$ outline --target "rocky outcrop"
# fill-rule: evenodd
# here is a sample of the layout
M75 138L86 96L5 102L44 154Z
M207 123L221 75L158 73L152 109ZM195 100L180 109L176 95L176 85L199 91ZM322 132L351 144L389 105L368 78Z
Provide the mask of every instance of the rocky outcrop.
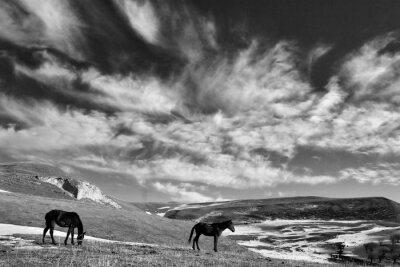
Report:
M83 199L87 199L116 208L121 208L121 206L117 203L104 194L98 187L94 185L84 181L80 181L69 178L57 177L48 177L36 176L36 178L43 182L49 183L54 185L63 190L72 197L73 197L79 200Z

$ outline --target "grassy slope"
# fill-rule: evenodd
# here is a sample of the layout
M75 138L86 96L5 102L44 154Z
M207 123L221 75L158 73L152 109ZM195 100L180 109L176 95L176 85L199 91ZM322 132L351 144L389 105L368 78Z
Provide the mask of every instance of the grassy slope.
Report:
M367 220L378 220L399 221L399 212L400 204L385 198L378 197L372 198L353 198L341 199L310 197L297 197L295 198L267 199L246 200L232 201L216 205L200 207L195 207L196 204L189 205L183 209L177 209L168 211L165 216L170 218L179 219L196 219L204 216L211 220L221 216L233 218L238 222L251 222L263 220L269 218L292 219L320 219Z
M116 240L155 243L180 244L186 240L192 225L190 222L174 221L154 215L149 215L133 205L119 201L123 209L117 209L99 204L89 200L77 200L68 196L64 191L53 185L36 180L35 175L44 176L57 176L68 177L63 171L56 167L44 164L26 163L10 163L8 164L0 164L0 189L14 192L10 194L0 192L0 223L7 223L43 227L45 213L52 209L58 209L78 212L89 235Z
M74 199L61 189L54 185L43 182L35 178L36 175L41 176L47 176L68 177L63 171L58 168L44 164L22 163L11 163L7 164L0 164L0 189L20 193L57 198L60 199Z
M88 235L117 240L156 243L169 243L180 244L186 239L191 228L192 224L188 222L174 221L154 215L149 215L142 211L134 207L128 206L122 209L116 209L90 202L85 202L74 200L58 199L14 193L16 194L10 194L0 193L0 223L7 223L42 227L44 224L44 216L46 212L52 209L58 209L70 211L76 211L80 216L86 229Z

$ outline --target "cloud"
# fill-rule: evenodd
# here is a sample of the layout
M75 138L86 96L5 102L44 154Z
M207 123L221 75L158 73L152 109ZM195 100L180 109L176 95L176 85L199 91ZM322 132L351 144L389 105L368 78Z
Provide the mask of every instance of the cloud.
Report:
M159 80L150 78L149 79L141 78L140 79L133 76L120 76L116 75L112 76L103 75L94 69L91 69L81 74L81 78L91 86L93 90L100 92L108 98L106 99L99 99L99 101L103 101L114 106L126 111L132 111L156 113L169 113L177 106L176 93L166 85Z
M40 19L33 15L27 15L23 7L17 3L13 3L6 1L0 2L0 25L3 25L0 29L0 36L5 39L11 41L15 43L23 44L27 44L31 43L36 44L38 43L37 37L43 38L42 33L37 33L37 31L43 27ZM40 36L35 36L36 33Z
M296 45L290 42L282 41L260 54L258 42L254 42L247 48L241 51L232 59L222 58L213 62L208 62L202 66L190 66L182 78L183 94L188 107L193 110L208 113L213 113L219 110L231 115L241 112L258 111L269 114L287 117L300 114L306 107L303 102L307 102L307 94L311 92L311 87L303 80L297 68ZM187 86L192 86L193 90L186 90Z
M312 48L308 54L308 63L309 71L318 61L320 59L326 55L327 53L333 49L332 45L324 44L317 44Z
M374 100L392 102L397 104L400 98L397 89L400 82L399 74L400 58L400 53L388 51L384 49L399 40L399 33L389 33L373 39L365 44L357 51L348 55L345 62L342 67L342 71L341 75L345 78L347 88L351 90L356 100L361 100L370 99Z
M400 174L400 165L396 164L381 163L376 166L368 166L357 168L349 168L345 169L340 172L340 179L344 180L348 179L352 179L357 181L362 184L369 183L376 185L386 184L389 185L396 186L400 185L400 179L398 178Z
M167 194L171 196L171 197L174 201L183 202L207 202L216 201L216 199L205 195L200 193L196 191L188 191L190 187L189 188L184 184L175 185L171 183L165 183L165 184L158 182L154 182L153 185L155 189L165 194Z
M157 17L157 15L150 1L121 0L116 0L117 5L120 9L127 17L132 28L142 37L148 42L152 44L158 44L159 40L159 25L160 23Z
M85 46L84 39L81 33L82 24L69 5L68 1L56 0L20 0L12 4L8 3L0 3L0 26L1 24L0 36L18 45L35 46L48 46L59 49L73 58L78 59L83 59Z
M0 146L4 148L11 148L25 151L36 150L64 149L73 146L95 144L110 140L111 131L107 126L107 120L104 114L94 112L90 114L84 114L76 110L71 110L64 112L58 110L55 106L48 102L25 101L19 101L3 95L0 101L1 111L2 112L16 118L21 121L30 126L28 129L17 130L13 127L5 128L0 128Z
M328 92L320 98L314 108L311 112L311 116L310 120L316 122L320 122L325 121L331 119L337 115L337 111L341 109L340 105L344 104L345 99L347 95L343 90L338 84L337 77L333 77L327 86Z

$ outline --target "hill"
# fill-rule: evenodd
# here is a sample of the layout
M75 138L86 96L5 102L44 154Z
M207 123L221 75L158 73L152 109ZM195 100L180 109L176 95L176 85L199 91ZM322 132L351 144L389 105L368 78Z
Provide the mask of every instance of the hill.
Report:
M46 164L31 163L14 163L0 164L0 189L8 191L33 195L51 197L65 199L89 200L116 208L122 208L119 204L110 197L105 195L98 187L85 181L82 181L81 178L73 178L71 177L58 167Z
M52 209L58 209L77 212L81 218L88 235L115 240L152 243L185 244L191 228L192 223L180 221L175 221L155 215L150 215L138 208L128 203L111 198L105 195L94 185L70 177L58 167L45 164L27 163L11 163L7 164L0 164L0 189L7 192L0 192L0 223L6 223L42 227L44 223L44 214ZM81 189L90 189L85 191Z
M380 197L356 198L340 198L304 197L295 197L293 198L259 199L226 201L222 202L187 204L176 207L167 211L164 216L168 218L187 220L197 220L210 221L221 220L227 218L233 218L236 222L245 223L259 222L268 219L292 219L290 220L303 219L340 220L375 220L400 221L400 204L391 200Z

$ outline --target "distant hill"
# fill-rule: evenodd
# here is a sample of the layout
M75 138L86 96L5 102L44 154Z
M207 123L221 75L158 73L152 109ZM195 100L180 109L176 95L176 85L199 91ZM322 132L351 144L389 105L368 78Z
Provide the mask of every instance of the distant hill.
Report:
M58 167L46 164L30 163L4 163L0 165L0 189L6 190L11 192L26 193L32 195L42 196L66 199L89 200L116 208L121 208L121 206L115 201L106 195L96 186L78 178L76 179L72 178Z
M292 198L261 199L247 200L239 200L220 202L189 204L176 207L167 211L164 216L169 218L178 219L190 220L213 221L231 218L238 222L245 223L257 222L269 219L307 219L336 220L373 220L400 221L400 204L391 200L381 197L355 198L340 198L304 197L296 197Z

